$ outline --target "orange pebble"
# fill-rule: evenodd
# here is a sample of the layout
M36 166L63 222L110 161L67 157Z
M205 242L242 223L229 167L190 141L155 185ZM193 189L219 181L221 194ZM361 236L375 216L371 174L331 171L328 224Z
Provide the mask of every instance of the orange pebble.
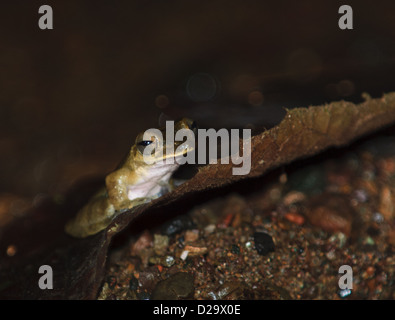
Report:
M234 214L230 213L231 214L227 214L222 221L218 224L218 228L222 228L223 229L228 227L232 221L234 216Z
M304 224L305 220L304 217L299 214L290 212L289 211L286 215L285 213L285 218L289 221L298 225L300 225Z

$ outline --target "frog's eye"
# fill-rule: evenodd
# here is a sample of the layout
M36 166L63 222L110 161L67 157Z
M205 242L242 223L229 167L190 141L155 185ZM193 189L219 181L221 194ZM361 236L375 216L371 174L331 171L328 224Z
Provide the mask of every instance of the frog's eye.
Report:
M143 140L137 143L137 147L139 151L139 152L143 154L144 152L145 147L151 144L154 141L148 140Z
M153 141L148 140L145 140L141 141L137 144L144 147L145 147L151 144Z

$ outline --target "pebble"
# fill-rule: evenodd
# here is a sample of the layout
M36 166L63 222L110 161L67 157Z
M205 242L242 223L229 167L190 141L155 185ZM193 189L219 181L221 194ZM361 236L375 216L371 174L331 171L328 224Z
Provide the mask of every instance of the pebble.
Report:
M150 257L149 259L149 263L151 264L158 265L166 267L171 267L175 262L175 260L173 256L169 256L161 257L156 256L154 257Z
M207 247L200 247L188 245L185 246L185 251L188 251L189 256L195 256L202 255L206 254L208 250Z
M255 244L255 247L259 255L265 255L275 250L275 246L273 240L271 236L264 232L255 232L253 236Z
M224 300L222 299L231 300L251 300L259 298L259 297L255 295L255 290L250 287L243 282L237 281L227 281L214 291L208 292L208 297L214 300Z
M204 229L205 232L208 236L208 234L212 234L215 230L216 229L216 225L214 224L211 224L207 225Z
M369 197L368 193L363 189L358 189L353 192L353 196L357 202L362 203L366 203L364 202L368 201Z
M136 255L138 256L141 252L143 250L153 245L153 239L151 233L147 230L145 230L140 236L136 242L132 245L131 251L131 255Z
M369 236L363 239L363 243L369 245L374 245L375 243L374 239L371 237Z
M304 193L297 191L290 191L284 196L283 203L285 206L289 206L295 203L303 202L306 198L306 196Z
M187 242L191 243L196 241L199 237L199 230L193 229L195 230L188 230L185 232L185 236L184 238L185 242Z
M214 299L212 300L220 300L224 298L237 289L241 284L240 282L236 281L229 281L227 282L226 282L218 288L217 289L215 292L211 292L210 296Z
M183 251L182 252L180 256L180 259L184 261L187 259L189 252L190 251L185 250Z
M152 266L145 268L145 271L138 272L138 278L139 288L140 286L143 291L151 292L155 286L157 282L157 278L158 280L160 278L160 274L157 267L153 266Z
M372 220L378 224L380 224L384 222L384 218L382 214L378 212L375 212L373 215Z
M335 250L332 250L326 253L326 257L330 260L334 260L336 257L336 255Z
M311 224L329 232L341 232L350 237L352 227L354 212L353 206L352 208L347 197L341 194L326 193L315 197L307 204L306 216Z
M155 234L154 237L154 250L156 254L160 256L165 254L167 249L169 245L169 237L165 235Z
M171 276L167 279L158 282L155 288L152 293L151 298L153 300L178 300L183 299L192 298L194 293L194 278L191 274L184 272L178 272Z
M287 212L284 217L289 221L298 225L303 225L305 222L305 218L301 215L297 213L293 212Z
M221 219L217 226L217 227L221 229L225 229L228 228L228 227L232 221L234 216L232 213L228 213L223 219Z
M379 210L387 221L391 221L394 216L395 209L394 204L395 201L395 197L392 195L391 190L388 186L385 186L381 189L380 196Z
M161 229L162 233L168 236L170 236L178 233L184 230L186 230L196 228L196 226L192 220L189 215L181 215L170 221L164 224Z
M347 239L346 235L340 232L338 232L334 234L328 239L329 244L330 243L336 243L336 244L339 248L343 248L343 247L346 243Z
M352 291L351 289L340 289L338 292L339 297L343 299L351 295Z

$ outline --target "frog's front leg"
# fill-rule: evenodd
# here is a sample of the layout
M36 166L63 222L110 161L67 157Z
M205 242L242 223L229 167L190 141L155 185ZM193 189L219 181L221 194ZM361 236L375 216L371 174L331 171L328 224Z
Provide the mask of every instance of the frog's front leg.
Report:
M128 208L130 204L130 201L128 197L128 192L127 188L129 180L130 172L129 168L121 168L110 174L106 176L106 185L109 201L113 205L115 210L118 211Z

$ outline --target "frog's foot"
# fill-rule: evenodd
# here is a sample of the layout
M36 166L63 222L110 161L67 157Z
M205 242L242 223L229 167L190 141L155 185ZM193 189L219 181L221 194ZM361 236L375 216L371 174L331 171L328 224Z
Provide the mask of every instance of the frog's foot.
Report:
M144 198L137 198L131 201L130 202L127 206L125 210L121 210L123 211L134 208L141 205L149 202L155 198L142 197Z

